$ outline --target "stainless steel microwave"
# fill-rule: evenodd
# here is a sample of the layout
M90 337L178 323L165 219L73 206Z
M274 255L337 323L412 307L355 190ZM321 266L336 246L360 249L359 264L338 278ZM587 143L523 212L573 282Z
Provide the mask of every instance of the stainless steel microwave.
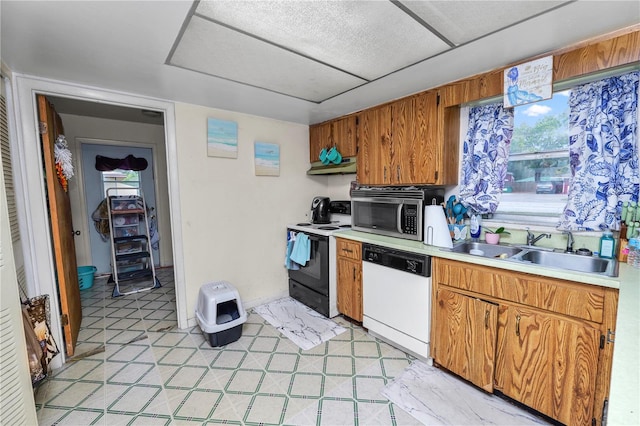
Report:
M351 192L351 211L352 229L365 232L419 241L423 241L423 219L425 202L431 203L435 202L439 204L444 200L444 189L437 187L420 188L416 187L400 188L386 188L373 187L356 189Z

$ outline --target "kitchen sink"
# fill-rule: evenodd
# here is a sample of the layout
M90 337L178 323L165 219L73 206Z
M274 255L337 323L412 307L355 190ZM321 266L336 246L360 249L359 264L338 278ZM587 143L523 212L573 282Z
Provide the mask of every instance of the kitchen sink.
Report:
M442 250L479 256L487 258L493 258L506 259L510 261L525 263L539 266L586 273L590 273L614 277L617 276L617 263L614 259L610 259L559 252L550 248L527 246L505 245L499 244L495 245L479 242L466 241L455 245L450 249L440 249Z
M616 276L616 262L612 259L605 259L597 257L577 255L578 254L561 253L534 249L532 250L524 250L520 253L510 258L511 260L531 263L542 266L587 273L592 273L601 274L609 276Z
M491 244L476 242L464 242L455 246L449 251L460 253L464 253L491 258L508 258L521 252L523 249L511 246L497 244Z

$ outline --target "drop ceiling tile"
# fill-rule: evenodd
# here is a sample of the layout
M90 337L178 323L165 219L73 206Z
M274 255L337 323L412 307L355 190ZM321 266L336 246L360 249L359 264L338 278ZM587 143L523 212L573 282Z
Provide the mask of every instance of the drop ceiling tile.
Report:
M169 61L173 65L211 75L311 101L319 102L365 83L366 81L307 58L301 56L244 34L193 15Z
M417 15L445 37L456 45L465 43L519 22L568 2L564 1L519 1L515 2L507 1L416 1L404 0L400 2Z
M195 12L218 22L312 58L368 80L373 80L447 50L449 46L426 28L389 1L301 1L293 2L271 1L244 2L230 1L201 2Z

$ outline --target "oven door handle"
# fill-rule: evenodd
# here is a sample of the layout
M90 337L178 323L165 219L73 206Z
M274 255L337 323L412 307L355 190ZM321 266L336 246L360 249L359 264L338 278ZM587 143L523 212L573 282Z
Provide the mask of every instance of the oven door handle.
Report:
M396 221L397 227L397 231L401 234L403 234L402 223L402 214L404 207L404 203L400 203L398 206L397 211L397 223Z
M322 237L320 236L302 232L309 238L310 241L320 241Z

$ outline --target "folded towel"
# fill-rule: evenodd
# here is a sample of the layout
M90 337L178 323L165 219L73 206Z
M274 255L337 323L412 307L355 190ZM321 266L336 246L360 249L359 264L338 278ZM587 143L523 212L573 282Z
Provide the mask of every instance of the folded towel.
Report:
M295 233L289 232L288 234L287 245L286 249L284 266L288 269L293 270L298 270L300 266L296 263L292 261L290 257L292 252L295 241Z
M303 266L310 260L310 243L309 239L307 235L303 233L297 233L295 241L290 258L291 260Z

